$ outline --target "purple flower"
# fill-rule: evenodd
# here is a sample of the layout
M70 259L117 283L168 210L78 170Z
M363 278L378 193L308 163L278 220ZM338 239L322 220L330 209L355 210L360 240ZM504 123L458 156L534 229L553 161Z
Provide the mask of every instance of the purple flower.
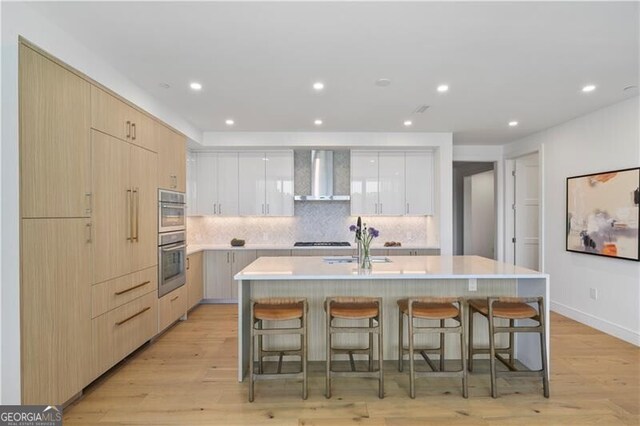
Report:
M351 225L349 228L350 231L352 232L356 232L357 230L357 229L356 225Z
M374 238L377 238L379 235L379 231L376 229L372 227L368 229L368 233Z

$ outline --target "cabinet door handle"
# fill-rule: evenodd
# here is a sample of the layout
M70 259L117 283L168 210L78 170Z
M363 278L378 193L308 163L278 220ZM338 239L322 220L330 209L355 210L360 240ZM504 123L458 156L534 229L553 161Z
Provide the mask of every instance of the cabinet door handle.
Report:
M262 204L262 213L264 216L265 212L265 204Z
M136 140L136 124L134 123L133 122L131 126L132 128L132 140Z
M126 137L129 138L131 137L131 123L132 122L128 121L126 123L127 132L126 133Z
M191 258L187 257L186 262L186 269L189 270L190 268L190 259Z
M179 295L176 296L171 299L170 298L170 302L172 302L178 299L179 297Z
M88 234L86 242L89 243L93 242L92 241L92 223L90 222L86 224L86 229Z
M91 192L87 192L86 194L85 192L85 197L87 205L87 206L85 209L85 214L91 214L92 212L92 194Z
M408 215L409 211L409 203L406 203L406 212Z
M121 291L114 292L115 295L121 295L146 285L150 283L150 281L146 281Z
M135 188L133 191L133 198L135 202L134 205L135 212L134 216L135 222L135 233L133 239L135 242L139 242L139 188Z
M268 216L269 213L269 206L270 206L268 202L266 205L266 212Z
M132 241L133 237L132 224L133 220L132 219L132 191L131 189L127 189L127 207L126 205L128 222L127 225L127 239L128 241Z
M217 205L215 202L213 205L213 214L216 215L217 213Z
M231 262L230 261L230 254L231 253L227 252L227 263Z
M222 215L221 203L218 203L218 214L221 215Z
M232 262L235 263L235 252L233 252L232 255Z
M143 313L151 309L151 307L149 306L134 314L128 317L123 320L119 321L114 324L117 326L119 326L142 314Z

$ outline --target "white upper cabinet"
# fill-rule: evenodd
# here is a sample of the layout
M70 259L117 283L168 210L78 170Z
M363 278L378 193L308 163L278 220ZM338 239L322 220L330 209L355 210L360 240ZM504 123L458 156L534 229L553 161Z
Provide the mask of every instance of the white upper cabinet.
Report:
M405 215L433 215L434 211L434 158L432 152L407 152L405 162L405 198L406 202L405 211Z
M198 153L195 168L195 197L188 201L196 207L190 214L200 215L238 216L238 193L239 189L238 182L239 167L238 162L238 153L232 152L228 153Z
M379 152L379 159L378 184L379 190L377 215L403 215L405 212L404 206L405 190L405 152Z
M378 152L366 151L351 151L351 215L377 215L379 186L378 183L378 170L379 166L378 159Z
M265 156L265 198L266 210L265 214L268 216L294 216L294 160L292 151L279 151L277 152L267 152Z
M240 160L240 216L293 216L293 151L272 151L270 152L240 152Z
M416 216L433 215L433 192L434 188L433 153L427 151L405 152L383 151L351 151L351 214L370 216L374 215L391 216L412 215Z

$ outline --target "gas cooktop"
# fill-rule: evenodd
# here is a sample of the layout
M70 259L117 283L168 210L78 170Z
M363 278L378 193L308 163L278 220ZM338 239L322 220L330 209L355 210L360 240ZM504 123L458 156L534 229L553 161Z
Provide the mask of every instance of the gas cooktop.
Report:
M300 247L350 247L350 243L348 242L296 242L293 246Z

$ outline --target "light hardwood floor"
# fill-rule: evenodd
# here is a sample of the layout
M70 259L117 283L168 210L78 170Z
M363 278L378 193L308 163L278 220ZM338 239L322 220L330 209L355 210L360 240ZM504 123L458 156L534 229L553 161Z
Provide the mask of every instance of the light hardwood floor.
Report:
M629 344L556 314L551 317L552 374L550 399L543 398L540 381L528 378L499 380L500 398L492 399L489 394L489 381L480 361L470 380L469 400L461 398L459 381L454 379L422 379L417 381L415 401L408 398L408 375L397 371L395 363L386 362L385 399L378 399L375 379L334 379L332 400L325 399L322 365L312 365L309 385L308 401L300 400L300 385L296 382L258 382L255 403L247 403L247 383L238 384L236 377L236 307L232 305L202 305L191 311L188 322L180 322L151 344L146 346L87 389L82 399L64 410L64 425L91 424L262 425L337 425L350 424L373 425L477 425L504 424L517 425L596 424L603 425L640 425L640 349Z

